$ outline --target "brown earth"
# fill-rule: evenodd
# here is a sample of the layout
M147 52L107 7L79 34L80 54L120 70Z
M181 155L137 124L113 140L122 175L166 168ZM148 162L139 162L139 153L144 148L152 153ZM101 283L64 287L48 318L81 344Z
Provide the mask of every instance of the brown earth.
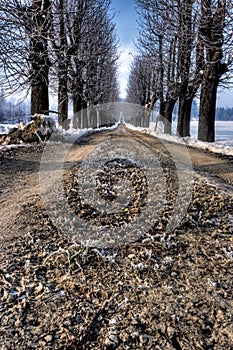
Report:
M45 144L2 149L0 163L1 254L0 279L0 349L179 349L198 349L229 350L233 348L233 302L232 297L233 235L233 170L232 157L221 156L189 147L189 152L195 171L191 200L180 224L170 232L166 230L177 193L177 177L174 161L167 151L171 146L175 152L177 163L185 165L184 147L166 143L145 134L130 131L121 126L117 130L93 135L72 146L65 160L64 173L64 186L68 197L73 189L74 175L82 162L104 141L120 139L129 142L133 140L142 145L159 160L166 175L167 193L167 203L163 212L153 223L148 231L119 246L97 248L81 246L74 236L64 234L63 227L58 229L50 217L39 188L39 173L42 157L45 152ZM60 152L59 144L51 143L46 150L54 161L51 167L55 166ZM57 178L55 168L51 183ZM51 211L57 209L56 203L51 205ZM129 209L136 214L136 205ZM55 193L59 191L55 184L53 188ZM85 220L91 220L91 214Z

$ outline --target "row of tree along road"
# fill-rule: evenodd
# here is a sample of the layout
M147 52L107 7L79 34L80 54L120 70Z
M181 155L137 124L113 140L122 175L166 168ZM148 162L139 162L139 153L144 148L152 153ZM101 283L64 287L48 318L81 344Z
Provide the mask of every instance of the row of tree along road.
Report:
M31 100L31 115L38 113L49 114L49 92L57 93L59 125L67 126L69 100L73 102L73 127L79 127L81 118L85 120L86 109L109 102L117 101L119 93L117 77L118 43L113 16L110 9L111 0L1 0L0 9L0 87L5 94L30 92ZM135 57L129 77L127 102L138 104L145 107L147 117L159 101L160 115L164 117L164 133L171 133L172 113L178 101L178 122L177 131L180 136L189 136L190 132L191 107L195 97L200 94L199 126L198 138L203 141L213 142L215 137L215 119L217 90L220 84L225 84L230 81L233 63L232 30L233 5L231 0L135 0L139 16L139 37L137 43L140 54Z
M138 46L141 54L134 58L128 85L128 101L145 105L150 109L154 108L155 103L159 100L160 108L160 115L165 116L165 133L171 133L172 114L176 103L179 103L177 132L181 136L190 136L190 120L192 101L200 93L200 102L198 136L199 140L213 142L215 138L215 121L217 90L220 84L226 84L232 78L233 48L233 28L232 24L233 14L233 1L223 0L136 0L139 16L139 33Z
M49 91L56 92L58 97L58 118L60 125L66 126L65 122L68 117L68 101L73 100L73 113L77 116L79 111L84 110L89 106L116 100L118 95L117 70L117 40L114 24L109 9L110 1L101 0L2 0L0 6L0 70L1 74L0 85L5 92L16 93L28 91L31 95L31 115L38 113L49 114Z

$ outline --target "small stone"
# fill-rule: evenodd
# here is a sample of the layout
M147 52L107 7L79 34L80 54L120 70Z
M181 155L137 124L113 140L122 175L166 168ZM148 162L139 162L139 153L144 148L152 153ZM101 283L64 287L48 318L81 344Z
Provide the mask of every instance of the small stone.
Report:
M38 294L43 290L43 285L40 281L39 285L35 288L35 293Z
M128 258L131 259L135 258L135 254L130 254L129 253Z
M52 341L53 337L52 335L48 335L44 338L47 343Z
M174 328L169 326L167 329L167 333L170 338L173 336L175 331Z

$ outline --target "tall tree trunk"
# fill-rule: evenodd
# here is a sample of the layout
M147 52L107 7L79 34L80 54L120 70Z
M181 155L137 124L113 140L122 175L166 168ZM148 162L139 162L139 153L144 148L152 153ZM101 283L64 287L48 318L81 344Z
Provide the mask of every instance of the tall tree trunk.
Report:
M30 22L27 27L29 29L30 37L30 52L31 74L30 78L31 82L31 115L38 113L49 114L49 63L48 44L47 33L49 25L49 16L50 0L45 0L42 4L42 1L34 0L30 8L31 14L33 21Z
M83 120L82 127L83 128L85 129L91 127L88 125L87 112L87 103L86 101L82 101L82 116Z
M202 15L200 27L201 27L201 33L204 39L203 40L206 50L206 63L204 69L204 74L201 89L198 134L198 139L205 142L215 142L215 115L217 92L218 85L221 77L227 70L227 65L221 62L223 55L223 41L224 43L223 32L225 20L226 1L218 1L216 9L210 0L201 0L202 10Z
M49 115L49 96L48 81L45 81L41 75L42 72L38 73L38 75L36 78L36 74L35 67L34 65L34 70L31 82L31 115L37 114L42 114ZM48 74L46 71L46 75Z
M67 124L68 116L68 92L67 81L66 77L62 76L60 78L59 76L58 87L58 121L59 125L63 127L64 129L68 129L68 122Z
M227 65L220 62L220 58L216 57L216 51L214 51L212 56L212 60L207 62L205 68L203 80L201 88L200 105L199 115L198 134L198 140L206 142L215 142L215 119L216 109L217 91L219 83L220 78L227 70Z
M159 113L161 118L160 119L162 118L163 120L165 113L165 103L163 99L160 100Z
M192 100L187 99L188 93L191 61L191 57L193 42L192 16L193 4L193 0L184 0L181 5L180 11L179 36L179 47L178 51L179 59L178 70L181 82L180 87L179 100L178 121L177 130L177 134L181 136L181 137L190 136L190 117Z
M202 37L199 30L198 35L198 39L196 47L196 66L194 76L194 80L188 82L188 86L184 94L180 97L179 104L178 120L177 127L177 135L183 137L190 136L190 125L191 115L192 103L200 85L202 80L202 76L201 72L204 68L204 49Z
M215 114L216 108L217 90L219 82L219 79L212 75L212 79L210 79L210 75L209 71L207 69L206 74L209 78L204 79L202 84L200 102L199 118L198 129L198 140L206 142L215 142Z
M183 96L183 97L179 99L179 110L178 115L179 115L177 127L177 135L181 137L185 137L190 136L190 126L191 114L191 110L192 106L193 98L191 98L187 99L186 96Z
M68 116L68 62L66 53L68 45L67 43L65 25L65 21L64 14L65 10L64 1L60 0L59 5L59 15L60 25L59 29L60 45L60 51L58 54L58 122L63 128L68 129L68 122L67 124Z
M81 96L77 96L76 98L74 95L73 100L73 127L76 129L80 129L81 127L81 113L80 113L82 109L82 100Z
M49 77L48 79L49 71L49 60L46 40L44 38L40 41L36 38L31 38L31 52L30 56L31 64L31 115L33 115L37 113L42 114L49 115Z
M172 130L172 115L176 101L175 99L171 99L165 102L165 110L164 127L164 133L166 134L170 134L171 136Z
M81 96L80 95L76 98L73 97L73 127L77 129L80 129L88 127L87 122L87 102L83 100Z

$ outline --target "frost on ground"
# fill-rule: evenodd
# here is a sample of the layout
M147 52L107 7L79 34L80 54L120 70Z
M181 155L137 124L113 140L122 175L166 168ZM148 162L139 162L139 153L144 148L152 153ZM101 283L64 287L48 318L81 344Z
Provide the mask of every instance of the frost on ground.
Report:
M0 247L1 255L0 276L1 280L0 293L0 348L5 350L48 349L90 349L101 350L105 349L186 350L232 350L233 344L232 316L233 312L233 288L232 284L233 254L233 197L231 193L222 191L199 176L195 176L190 205L182 221L172 232L166 232L166 226L173 208L169 200L161 215L151 227L136 240L109 248L87 247L78 242L75 235L65 235L51 220L39 195L35 194L26 200L20 210L11 222L4 244L5 248ZM2 180L1 185L10 186L12 201L18 197L14 197L28 179L24 174L28 171L34 171L36 178L43 145L32 148L5 149L2 153L1 165L5 172L1 172ZM176 190L173 186L173 178L169 176L167 191L168 199L172 200ZM64 185L69 194L68 177L73 175L71 170L64 174ZM21 158L24 162L21 171L13 169L13 161L19 168ZM85 145L79 144L78 149L86 153L87 139ZM11 235L10 228L16 229L17 237ZM124 171L126 163L121 163L120 172ZM100 192L104 189L100 178ZM91 137L96 141L100 134ZM73 206L78 197L73 197ZM59 210L54 202L54 211ZM32 155L34 161L29 163ZM119 170L118 163L114 169ZM166 163L169 169L168 157ZM137 237L137 232L131 232Z
M78 244L69 236L64 236L55 228L43 209L43 205L38 198L23 208L17 219L22 227L28 227L27 233L16 241L10 241L8 247L9 253L1 263L0 334L0 344L2 349L112 349L211 349L231 350L233 343L232 315L233 307L232 296L233 238L232 212L233 202L232 197L222 195L213 188L196 179L192 201L188 213L178 228L168 235L163 233L166 220L161 219L157 227L151 229L144 241L133 244L107 249L87 248Z

